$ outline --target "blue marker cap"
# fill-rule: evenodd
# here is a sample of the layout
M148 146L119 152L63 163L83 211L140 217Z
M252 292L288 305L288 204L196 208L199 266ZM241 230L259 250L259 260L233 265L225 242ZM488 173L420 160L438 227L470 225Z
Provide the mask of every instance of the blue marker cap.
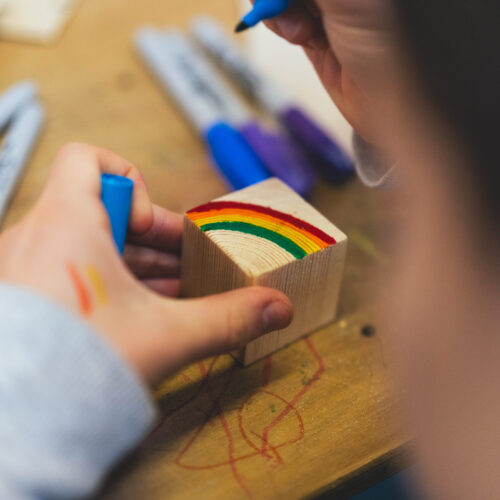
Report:
M101 199L105 207L109 217L114 241L120 253L123 253L127 230L132 199L133 189L134 184L132 180L126 177L109 174L101 174L101 181L102 188L101 195Z
M247 14L243 18L236 28L236 32L240 32L254 26L260 22L277 16L283 13L288 7L293 0L256 0L252 10Z
M227 181L234 189L238 190L262 181L270 177L269 173L257 155L249 145L241 133L226 123L221 121L210 127L205 133L206 140L210 149L211 154L213 161Z

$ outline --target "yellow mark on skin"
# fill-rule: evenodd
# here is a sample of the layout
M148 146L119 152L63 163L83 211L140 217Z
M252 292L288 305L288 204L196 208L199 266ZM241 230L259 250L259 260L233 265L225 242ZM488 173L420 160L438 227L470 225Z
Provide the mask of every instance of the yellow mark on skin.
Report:
M98 270L94 266L88 265L85 270L88 277L92 285L95 292L97 299L97 303L101 306L105 306L108 302L108 296L106 287L102 278Z
M389 264L389 260L387 256L382 253L376 246L373 241L359 231L355 229L348 234L348 238L350 242L354 244L363 251L383 266L387 266Z

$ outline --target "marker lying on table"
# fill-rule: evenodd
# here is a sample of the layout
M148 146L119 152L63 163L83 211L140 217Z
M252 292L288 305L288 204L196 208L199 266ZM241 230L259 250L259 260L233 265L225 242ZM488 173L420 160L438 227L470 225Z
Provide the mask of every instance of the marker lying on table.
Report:
M290 142L288 138L278 133L271 133L260 128L239 98L219 76L205 58L183 35L173 31L161 31L149 29L143 29L136 38L136 44L140 52L162 83L168 93L172 95L190 121L205 139L218 168L230 185L237 190L265 179L271 174L280 178L300 194L307 194L315 181L315 175L306 158L299 152L295 155L296 149Z
M241 22L236 27L235 32L241 32L256 25L260 22L277 16L281 14L286 10L293 0L256 0L254 5L251 11L242 18Z
M101 174L101 199L107 211L111 227L113 239L120 253L123 253L126 238L134 185L132 180L126 177L109 174Z
M136 45L140 53L160 81L165 90L173 97L189 120L204 138L209 148L215 164L225 179L233 188L238 189L261 181L269 176L263 165L239 132L227 122L226 104L198 76L190 58L190 50L184 37L176 32L164 32L145 27L136 35Z
M43 123L44 113L42 106L37 100L37 92L36 85L31 82L22 82L10 88L0 98L0 131L8 127L0 152L0 221L4 214L14 191L17 185L38 137Z
M324 130L304 111L295 105L285 93L272 82L264 78L253 68L237 45L217 22L209 18L200 18L192 24L192 31L196 40L234 80L250 98L257 102L262 108L276 116L297 143L301 145L308 154L313 163L319 170L325 179L336 183L344 181L354 174L354 165L352 160Z
M37 99L37 95L38 91L35 83L28 80L19 82L7 89L0 97L0 131L3 130L12 119L22 106L31 101Z

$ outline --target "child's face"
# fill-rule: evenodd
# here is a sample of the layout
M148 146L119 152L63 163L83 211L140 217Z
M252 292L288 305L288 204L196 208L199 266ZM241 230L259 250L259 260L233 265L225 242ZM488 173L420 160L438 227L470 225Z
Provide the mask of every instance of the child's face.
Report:
M395 75L380 103L380 116L384 117L384 140L392 156L399 159L398 169L402 179L397 201L404 212L395 247L396 269L391 282L393 302L386 315L390 323L399 372L406 391L409 416L418 433L417 450L426 481L438 498L480 498L487 480L491 498L499 498L499 485L491 483L491 466L500 463L500 425L500 399L498 393L500 343L496 323L496 306L499 296L493 265L489 274L484 272L487 267L481 247L489 237L485 231L481 238L479 209L473 204L471 188L464 174L471 166L465 165L460 145L451 137L430 106L415 87L409 71L402 71L400 75Z

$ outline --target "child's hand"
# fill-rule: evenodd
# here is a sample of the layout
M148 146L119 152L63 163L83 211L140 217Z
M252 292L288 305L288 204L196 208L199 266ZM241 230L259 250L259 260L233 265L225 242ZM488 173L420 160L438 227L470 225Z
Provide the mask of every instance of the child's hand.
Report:
M196 300L179 300L163 297L152 291L132 275L118 254L111 236L108 218L100 199L100 174L104 172L127 176L134 181L134 194L129 227L134 244L127 247L126 257L131 269L151 288L165 295L174 295L178 292L179 253L183 218L151 204L142 176L137 169L125 160L106 150L81 144L68 144L58 154L43 194L34 208L23 221L5 232L0 238L0 280L31 288L53 299L83 317L118 350L146 382L154 383L187 363L206 356L234 349L267 332L284 327L292 320L291 302L277 290L253 287Z
M377 112L373 107L373 102L376 92L385 85L384 81L393 59L393 36L391 12L387 0L296 0L283 15L266 23L275 32L290 42L303 46L322 82L332 99L349 122L367 140L374 143L378 142L376 133L380 117L374 116Z

